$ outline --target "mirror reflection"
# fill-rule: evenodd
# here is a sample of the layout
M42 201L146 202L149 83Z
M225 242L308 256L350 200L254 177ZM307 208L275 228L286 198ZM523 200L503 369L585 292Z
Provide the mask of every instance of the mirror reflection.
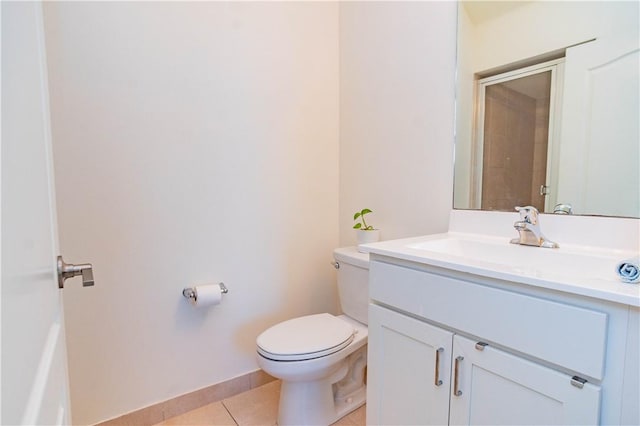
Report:
M494 2L473 1L459 3L458 63L454 208L511 211L518 205L532 205L542 212L635 217L640 217L640 91L639 2L554 2L536 1Z

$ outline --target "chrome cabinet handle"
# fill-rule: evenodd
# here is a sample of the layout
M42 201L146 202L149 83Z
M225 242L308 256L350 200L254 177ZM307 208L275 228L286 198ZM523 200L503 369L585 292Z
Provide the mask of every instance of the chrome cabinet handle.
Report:
M435 375L434 382L435 386L439 386L443 384L443 381L439 378L440 362L440 355L443 351L444 353L444 348L441 347L436 350L435 357Z
M459 366L460 362L465 358L463 356L459 356L455 358L454 377L454 385L453 394L456 396L461 396L462 392L459 388Z
M67 278L71 278L80 275L82 276L83 287L93 286L94 282L92 266L91 264L79 264L77 265L65 263L61 255L57 257L57 262L58 284L59 288L64 288L64 282Z

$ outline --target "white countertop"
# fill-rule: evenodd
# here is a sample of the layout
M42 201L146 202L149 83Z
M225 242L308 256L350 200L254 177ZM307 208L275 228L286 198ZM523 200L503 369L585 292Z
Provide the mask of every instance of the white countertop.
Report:
M510 238L455 232L379 242L360 246L366 252L491 278L516 282L532 286L634 306L640 306L640 284L622 283L616 272L616 265L621 261L638 255L638 251L605 249L565 244L556 249L523 246L509 243Z

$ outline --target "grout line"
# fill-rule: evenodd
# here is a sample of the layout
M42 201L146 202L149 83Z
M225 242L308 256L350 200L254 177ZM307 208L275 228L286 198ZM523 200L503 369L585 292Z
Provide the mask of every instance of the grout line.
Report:
M220 401L222 405L227 412L230 416L236 425L237 426L239 426L239 424L238 422L233 415L227 406L225 405L224 400L222 400Z

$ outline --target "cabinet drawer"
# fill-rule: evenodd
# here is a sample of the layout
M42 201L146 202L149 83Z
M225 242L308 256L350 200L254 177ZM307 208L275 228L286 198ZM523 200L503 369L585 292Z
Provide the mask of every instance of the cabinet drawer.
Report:
M607 321L607 314L504 290L493 288L463 280L451 278L376 261L372 261L370 267L370 299L447 326L454 330L473 335L563 367L598 380L603 379Z

